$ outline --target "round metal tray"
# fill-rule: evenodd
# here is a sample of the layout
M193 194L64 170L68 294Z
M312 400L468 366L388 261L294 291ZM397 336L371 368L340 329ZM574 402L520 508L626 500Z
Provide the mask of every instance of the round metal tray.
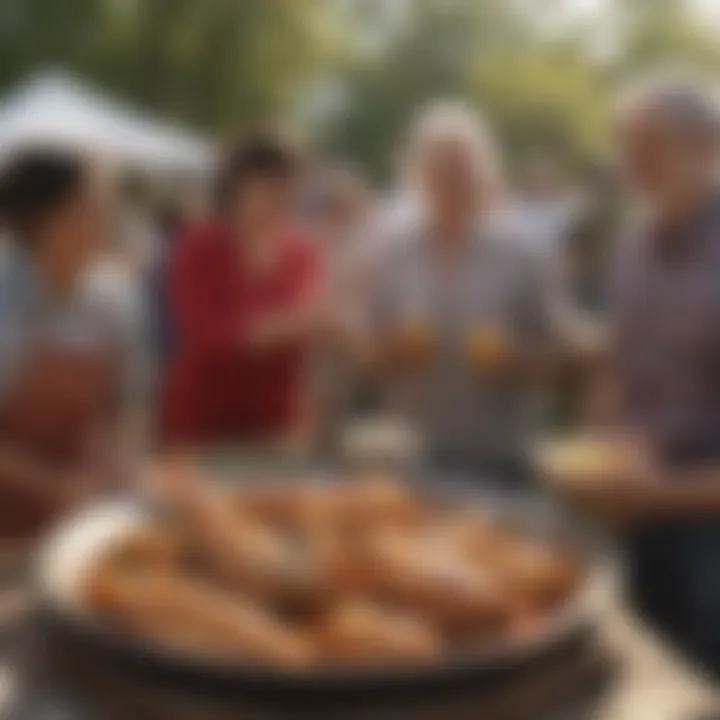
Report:
M440 482L421 483L422 491L445 501L452 500L477 504L489 513L502 517L530 535L552 538L580 558L585 568L584 577L576 593L551 619L545 632L536 636L451 653L441 662L429 666L378 668L324 667L298 670L234 664L205 656L186 654L120 632L86 609L79 598L78 588L84 575L108 545L130 532L151 517L151 510L134 501L116 501L89 508L62 523L47 539L36 558L35 577L42 613L63 633L110 653L114 658L143 672L218 692L243 692L247 690L318 692L364 691L417 686L439 685L460 680L476 681L528 665L574 641L595 627L595 614L590 600L591 590L610 571L606 553L601 551L597 541L549 502L536 498L520 497L444 479Z

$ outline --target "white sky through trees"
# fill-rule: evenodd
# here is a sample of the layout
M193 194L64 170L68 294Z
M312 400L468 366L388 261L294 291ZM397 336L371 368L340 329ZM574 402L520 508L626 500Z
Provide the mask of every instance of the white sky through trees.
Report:
M586 13L592 14L602 12L603 8L608 5L609 0L566 0L567 7L569 12ZM720 23L720 2L717 0L688 0L686 1L704 15L715 20ZM633 0L625 0L629 3Z

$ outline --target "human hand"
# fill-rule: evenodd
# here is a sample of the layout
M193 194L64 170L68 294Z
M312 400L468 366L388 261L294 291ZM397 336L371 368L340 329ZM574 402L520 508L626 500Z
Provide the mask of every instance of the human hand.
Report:
M486 325L474 327L467 331L464 337L464 351L468 364L477 373L496 376L514 374L520 364L520 354L516 343L506 330L496 326Z
M657 508L658 500L662 492L662 470L655 456L645 443L635 438L613 439L608 445L609 455L603 469L596 473L592 480L580 481L573 485L570 494L577 503L609 520L619 522L633 522L652 516Z

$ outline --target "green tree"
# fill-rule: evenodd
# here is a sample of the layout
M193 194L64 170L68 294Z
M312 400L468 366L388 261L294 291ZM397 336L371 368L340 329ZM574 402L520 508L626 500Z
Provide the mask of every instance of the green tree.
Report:
M327 45L323 24L333 0L185 0L0 0L0 88L8 88L37 70L54 67L74 72L147 108L178 117L214 133L259 118L271 117L287 108L298 89L303 86L324 58Z
M619 50L614 67L615 73L620 76L633 72L639 72L663 65L679 65L689 69L701 70L711 73L720 69L720 49L716 32L693 10L693 4L687 0L636 0L629 2L614 0L610 8L620 41Z
M576 156L598 145L602 118L602 95L597 70L577 43L545 39L536 19L523 5L494 0L449 3L438 0L420 0L412 4L403 24L378 53L366 60L347 81L353 89L352 100L333 137L337 147L369 162L378 175L386 175L392 166L396 144L417 108L433 98L458 97L474 102L489 114L507 147L519 150L538 144L549 144Z

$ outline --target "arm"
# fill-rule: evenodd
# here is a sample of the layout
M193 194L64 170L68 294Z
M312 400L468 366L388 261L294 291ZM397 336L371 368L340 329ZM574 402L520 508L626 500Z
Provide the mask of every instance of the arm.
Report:
M666 473L650 498L656 515L673 518L680 517L720 517L720 466L711 468L695 469Z
M66 479L58 477L57 470L46 464L41 462L32 454L7 443L0 443L0 486L4 489L17 492L18 496L31 499L42 506L59 510L71 505L85 495L84 478L79 474Z
M381 252L374 251L372 255L366 254L362 268L362 274L358 276L358 289L362 292L359 310L354 320L354 329L348 348L354 355L355 361L366 374L376 379L395 367L397 338L389 339L394 317L393 284L395 269L403 265L395 259L397 252L392 238L378 242Z
M641 520L678 520L720 518L720 468L713 469L660 472L650 481L641 481L631 478L609 482L605 488L596 488L586 499L588 504L609 517L630 522Z
M720 516L720 466L669 467L640 439L621 435L614 440L614 458L608 462L607 470L609 474L590 483L580 482L568 488L571 495L583 505L611 519L629 522L640 520L665 520L715 518Z
M545 376L549 374L554 377L572 368L585 372L597 365L604 342L604 331L600 324L581 311L572 302L568 288L565 264L560 254L543 255L532 258L526 315L530 329L532 349L530 361L536 371Z
M290 292L291 300L288 306L260 318L249 330L246 340L249 345L264 349L299 341L320 330L324 324L329 324L331 318L327 317L331 310L323 302L320 290L321 267L317 254L311 246L304 244L295 249L296 253L292 260L293 268Z

